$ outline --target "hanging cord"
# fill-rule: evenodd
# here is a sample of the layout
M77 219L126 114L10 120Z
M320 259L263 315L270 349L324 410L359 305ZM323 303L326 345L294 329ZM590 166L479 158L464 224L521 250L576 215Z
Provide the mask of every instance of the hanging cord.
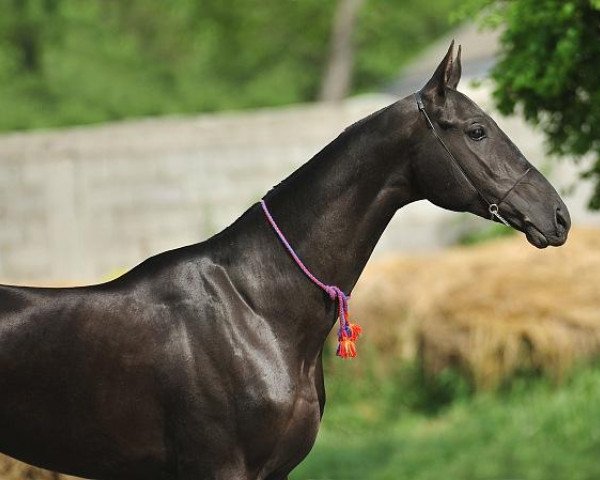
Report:
M321 289L326 292L332 301L337 300L339 325L338 334L338 346L336 354L343 358L352 358L357 355L355 343L363 329L357 324L353 324L349 322L349 310L348 303L350 295L346 295L339 287L325 284L315 277L300 259L273 218L264 200L259 201L268 221L283 245L297 265L308 278Z

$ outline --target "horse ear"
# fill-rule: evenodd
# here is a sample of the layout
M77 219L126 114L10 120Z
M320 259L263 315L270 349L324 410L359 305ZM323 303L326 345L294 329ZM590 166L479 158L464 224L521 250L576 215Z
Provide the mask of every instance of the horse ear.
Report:
M448 50L448 51L431 78L423 88L421 91L424 96L432 97L432 100L441 100L441 104L445 99L445 90L453 71L453 59L454 41L453 39Z
M452 70L447 84L451 89L456 89L460 80L461 76L462 69L461 64L461 46L459 44L456 58L453 64Z

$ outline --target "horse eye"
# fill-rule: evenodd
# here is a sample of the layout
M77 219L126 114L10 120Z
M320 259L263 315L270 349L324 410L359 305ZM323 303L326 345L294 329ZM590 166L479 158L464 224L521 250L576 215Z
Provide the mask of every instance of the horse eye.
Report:
M480 126L478 126L468 131L468 134L470 138L477 141L482 139L486 136L484 128Z

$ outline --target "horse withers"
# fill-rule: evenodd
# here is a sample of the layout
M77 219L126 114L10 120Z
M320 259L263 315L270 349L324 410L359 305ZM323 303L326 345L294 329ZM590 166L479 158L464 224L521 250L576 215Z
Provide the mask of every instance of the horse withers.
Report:
M552 186L526 159L488 115L456 89L460 78L460 53L454 61L452 47L423 89L357 122L264 197L273 225L257 203L229 227L204 242L155 255L114 281L94 286L56 289L0 286L0 452L45 468L93 479L154 480L241 479L283 479L311 451L325 403L321 355L324 342L339 313L341 295L352 290L385 227L399 207L424 198L446 209L468 212L505 223L525 233L529 242L539 248L564 244L570 225L568 210ZM282 244L282 238L324 289L307 277Z

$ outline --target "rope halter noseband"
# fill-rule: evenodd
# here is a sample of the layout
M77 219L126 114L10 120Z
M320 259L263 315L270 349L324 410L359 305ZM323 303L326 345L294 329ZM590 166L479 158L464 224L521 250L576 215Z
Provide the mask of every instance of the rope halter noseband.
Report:
M532 167L530 167L524 172L504 195L496 202L490 202L487 198L473 182L460 162L459 163L446 144L437 132L432 121L426 111L421 97L420 92L414 92L414 96L419 110L424 116L430 129L435 137L443 147L449 156L454 162L461 172L467 181L488 207L488 211L491 215L493 220L494 216L507 227L511 227L507 220L502 217L499 213L499 206L508 196L512 191L530 171Z
M348 302L350 295L346 295L339 287L325 284L315 277L300 259L271 215L264 200L261 200L260 203L263 211L269 223L290 255L297 265L309 279L321 289L326 292L332 301L337 300L339 325L338 334L338 346L336 354L343 358L352 358L356 356L356 347L355 343L362 330L360 326L349 322L349 317Z

